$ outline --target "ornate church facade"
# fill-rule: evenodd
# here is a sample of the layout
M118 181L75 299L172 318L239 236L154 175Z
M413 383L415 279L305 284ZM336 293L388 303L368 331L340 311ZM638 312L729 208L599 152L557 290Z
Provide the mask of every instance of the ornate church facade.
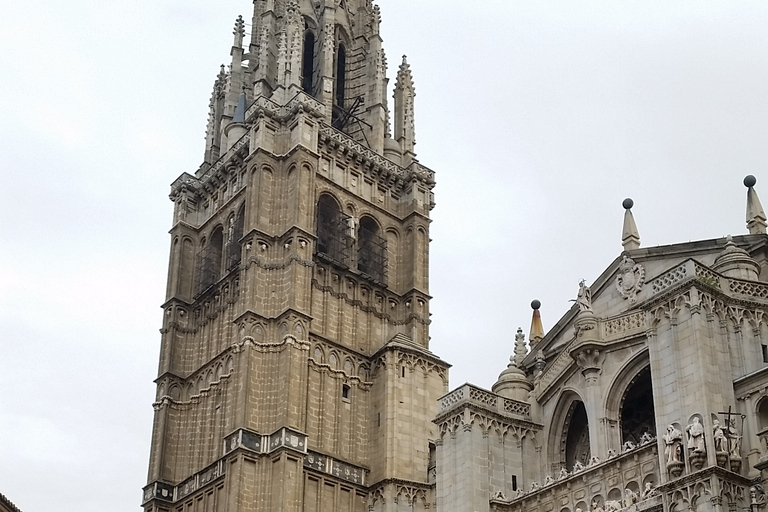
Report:
M230 67L220 69L211 97L203 163L195 173L181 175L171 186L174 211L148 480L141 503L146 512L294 511L453 512L502 510L572 512L627 510L758 510L765 501L760 485L768 434L768 254L765 217L752 181L748 181L748 235L661 247L641 248L629 201L625 202L624 250L593 284L580 283L578 303L545 335L536 300L529 340L519 329L513 358L490 391L467 384L448 393L448 364L429 350L429 230L435 174L415 157L414 81L405 57L397 71L392 105L388 102L387 64L379 31L380 11L370 0L255 0L247 45L245 19L236 19Z

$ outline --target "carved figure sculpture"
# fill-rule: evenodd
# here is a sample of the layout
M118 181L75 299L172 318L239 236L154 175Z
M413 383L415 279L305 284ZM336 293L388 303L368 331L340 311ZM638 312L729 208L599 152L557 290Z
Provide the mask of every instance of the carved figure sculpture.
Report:
M573 467L573 472L574 474L585 469L585 467L580 461L576 461Z
M702 453L706 453L704 433L704 428L698 417L694 417L693 422L686 427L686 431L688 435L688 443L687 445L689 452Z
M726 434L728 439L729 453L731 459L741 459L740 454L740 448L742 437L732 423L727 429L727 433Z
M713 425L713 434L716 452L728 452L727 443L727 439L720 424L718 420L714 420Z
M592 299L591 290L586 284L583 278L579 283L579 289L576 301L578 305L581 312L593 312L592 305Z
M625 255L620 266L617 274L616 287L623 298L628 299L632 305L637 301L637 295L640 291L644 283L645 273L644 268L633 260Z
M640 444L643 445L653 442L655 439L655 437L647 431L642 434L640 441Z
M604 509L599 505L597 501L593 500L591 504L590 511L591 512L604 512Z
M569 477L570 476L569 473L565 467L561 468L558 478L558 480L562 480Z
M538 482L534 481L531 483L530 492L532 492L536 491L540 489Z
M612 500L610 501L606 501L605 504L605 512L613 512L621 509L622 508L621 501L617 500Z
M750 488L750 497L751 505L760 507L766 503L766 495L761 484L756 484Z
M611 459L616 457L617 456L617 452L615 450L611 449L609 449L607 453L607 459Z
M635 443L630 440L627 440L623 445L622 450L623 452L627 452L635 449L636 447Z
M638 495L633 491L629 488L626 488L624 498L624 507L628 507L638 502Z
M667 425L666 432L663 437L665 444L665 453L667 464L677 463L681 462L682 432L673 425Z
M595 455L593 455L590 459L588 465L588 467L594 466L595 465L600 464L601 461L599 457Z
M650 497L657 495L657 491L650 482L645 483L645 488L642 494L642 499L644 500Z
M552 476L548 475L547 474L544 480L543 485L546 486L553 484L555 481Z

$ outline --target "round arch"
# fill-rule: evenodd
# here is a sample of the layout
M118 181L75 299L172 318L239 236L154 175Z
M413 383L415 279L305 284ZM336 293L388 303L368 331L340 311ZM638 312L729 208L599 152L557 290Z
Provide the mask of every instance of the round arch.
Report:
M630 441L635 444L639 444L643 434L647 432L652 435L656 436L652 383L648 351L642 351L627 361L618 372L608 389L604 406L605 416L611 420L615 421L618 428L611 431L609 443L616 449L620 448L625 442Z
M572 472L574 464L578 461L586 466L591 455L589 440L589 425L588 416L583 400L577 391L571 388L562 390L552 417L548 439L549 458L553 463L552 472L556 471L563 467Z

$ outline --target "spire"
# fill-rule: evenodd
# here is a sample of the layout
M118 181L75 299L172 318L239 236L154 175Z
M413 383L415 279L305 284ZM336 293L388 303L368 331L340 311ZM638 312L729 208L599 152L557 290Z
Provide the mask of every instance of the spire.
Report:
M395 134L394 138L400 145L404 153L410 153L413 157L415 142L415 125L414 108L415 88L413 82L410 66L407 61L405 54L397 74L394 92L394 103L395 117L394 122Z
M514 355L510 358L510 362L517 368L521 368L524 359L527 354L525 342L525 336L523 333L522 328L519 327L515 336L515 342Z
M532 347L540 342L544 338L544 333L539 310L542 303L538 300L533 300L531 305L533 312L529 337L529 341Z
M632 250L640 248L640 237L631 209L634 204L633 199L628 198L623 201L623 207L626 209L624 219L622 237L622 244L625 250Z
M245 24L243 19L241 15L238 15L235 24L233 32L234 36L234 41L233 46L237 48L242 48L245 34Z
M744 178L744 185L748 188L747 197L746 222L750 234L766 234L766 216L756 191L753 189L756 183L756 179L753 175L749 175Z

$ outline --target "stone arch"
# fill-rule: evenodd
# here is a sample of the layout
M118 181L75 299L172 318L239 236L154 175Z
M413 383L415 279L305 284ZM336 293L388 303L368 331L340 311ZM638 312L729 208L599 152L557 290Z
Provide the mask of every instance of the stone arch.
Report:
M560 462L552 467L552 472L564 467L569 471L573 470L574 465L577 461L586 466L591 456L591 451L589 443L589 421L584 403L580 395L574 389L565 389L561 393L553 414L550 429L548 446L551 460Z
M627 361L618 372L612 383L606 396L604 408L606 417L617 422L618 427L614 439L614 448L618 448L627 441L632 441L635 445L639 444L643 433L647 431L655 437L656 433L651 382L650 365L647 351L643 351ZM643 402L638 404L637 399Z
M341 203L334 195L328 192L322 192L318 197L315 215L315 231L317 238L315 252L341 264L346 264L347 257L348 217L342 212Z
M316 363L321 364L325 363L324 362L324 352L321 346L320 345L316 345L313 352L313 357Z
M329 356L328 361L329 366L334 370L338 370L339 364L339 358L336 352L332 351Z
M358 242L357 253L357 270L370 276L375 280L386 284L387 256L387 240L382 235L382 230L377 220L373 217L369 215L362 215L359 222L357 237Z

